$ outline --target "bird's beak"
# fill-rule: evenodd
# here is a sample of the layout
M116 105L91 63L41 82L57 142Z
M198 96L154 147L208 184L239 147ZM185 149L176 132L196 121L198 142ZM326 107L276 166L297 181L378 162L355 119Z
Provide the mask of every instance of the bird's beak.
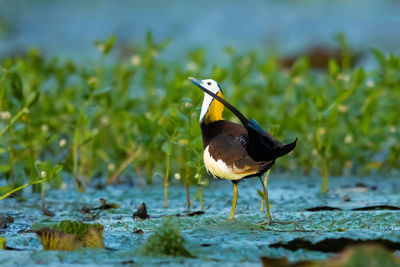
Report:
M187 78L192 81L191 82L197 86L201 89L204 90L204 88L202 84L203 81L199 79L191 77Z

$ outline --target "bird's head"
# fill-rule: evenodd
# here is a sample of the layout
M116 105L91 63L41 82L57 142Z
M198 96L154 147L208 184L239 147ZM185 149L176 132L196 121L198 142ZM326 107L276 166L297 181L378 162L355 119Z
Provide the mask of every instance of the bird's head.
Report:
M203 79L205 80L198 79L191 77L189 77L192 83L199 87L199 88L203 90L206 89L210 91L215 94L218 94L220 91L222 94L222 90L221 88L217 82L211 79Z
M200 123L204 123L208 124L214 121L222 120L223 104L216 100L211 96L205 92L200 117ZM190 77L189 78L193 84L194 84L204 91L207 90L217 95L222 98L223 98L222 90L218 83L211 79L205 79L203 80Z

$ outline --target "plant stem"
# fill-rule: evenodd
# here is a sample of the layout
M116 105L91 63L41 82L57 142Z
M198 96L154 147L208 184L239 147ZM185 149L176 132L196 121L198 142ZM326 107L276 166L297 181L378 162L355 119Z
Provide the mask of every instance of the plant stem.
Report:
M167 154L166 170L165 174L164 185L164 207L167 208L168 194L168 183L170 168L170 163L172 148L172 144L175 138L176 130L174 130L174 131L169 142Z
M4 199L9 196L13 194L13 193L22 189L30 185L42 183L46 181L46 179L43 179L39 180L32 182L27 183L12 190L8 192L2 196L1 195L0 200Z
M78 170L79 170L78 164L79 150L79 133L80 125L78 124L75 129L73 145L73 168L73 175L75 182L75 189L78 190L79 190L79 182L78 184L79 176Z
M321 189L321 193L325 193L327 192L328 182L328 168L327 161L325 157L322 157L322 163L321 172L322 180Z
M203 200L202 184L200 172L200 161L198 161L197 168L198 182L199 196L201 208L201 211L204 211Z
M190 167L187 163L185 166L185 180L186 192L187 206L187 210L190 210L191 205L190 196ZM186 126L186 133L188 141L187 144L186 149L187 161L191 160L190 159L190 154L191 150L190 143L191 138L190 131L191 119L191 115L189 115L188 118L188 122Z
M185 184L186 188L186 193L187 199L186 197L187 203L187 208L189 211L191 206L190 195L190 187L189 183L187 183Z
M43 213L45 210L45 205L44 190L44 186L42 182L41 187L41 194L42 208Z
M129 152L129 156L125 159L114 173L108 180L107 178L107 184L110 185L115 182L115 181L122 172L134 161L141 152L140 150L137 150L135 153Z
M26 111L25 112L25 108L24 108L18 112L10 121L0 132L0 137L17 121Z
M269 174L271 169L269 169L266 174L264 178L264 182L263 183L264 185L263 190L265 186L266 189L267 187L267 183ZM261 203L260 212L263 212L264 200L264 198L262 198ZM266 206L268 212L269 209L269 203L266 202Z
M9 175L10 175L13 186L15 185L14 174L14 151L13 147L14 141L14 133L13 128L14 127L10 126L10 130L9 131L10 135L9 150L9 164L10 168Z
M136 166L135 170L138 181L139 186L142 187L144 184L143 178L141 174L141 170L140 170L139 166Z

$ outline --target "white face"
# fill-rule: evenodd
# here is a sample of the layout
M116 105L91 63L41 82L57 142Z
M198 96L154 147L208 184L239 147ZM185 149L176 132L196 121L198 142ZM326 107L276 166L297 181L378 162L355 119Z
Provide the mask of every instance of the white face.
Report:
M206 80L202 80L201 85L205 88L212 92L212 93L216 94L221 91L221 89L216 81L215 81L211 79L204 79Z
M200 84L205 88L215 94L222 91L220 87L217 82L211 79L204 79L206 80L202 80ZM203 120L213 100L213 97L208 94L204 92L204 98L201 111L200 118L199 117L200 122Z

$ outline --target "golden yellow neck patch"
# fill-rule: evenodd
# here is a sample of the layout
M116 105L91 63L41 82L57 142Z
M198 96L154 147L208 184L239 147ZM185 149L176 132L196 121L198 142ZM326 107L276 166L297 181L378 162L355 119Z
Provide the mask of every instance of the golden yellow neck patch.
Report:
M224 106L222 103L215 99L213 99L211 103L205 116L205 120L204 120L206 124L216 121L222 120L222 114ZM223 96L221 92L218 92L217 95L222 98L223 98Z

